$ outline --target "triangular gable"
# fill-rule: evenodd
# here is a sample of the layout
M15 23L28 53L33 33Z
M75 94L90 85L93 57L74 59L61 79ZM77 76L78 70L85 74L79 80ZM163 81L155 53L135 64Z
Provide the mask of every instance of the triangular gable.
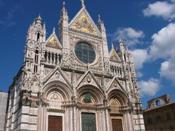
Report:
M116 51L113 47L110 53L110 61L117 62L121 62L121 60Z
M50 73L49 74L49 75L45 77L43 81L45 83L43 84L51 82L52 81L60 81L64 83L70 87L72 87L69 81L66 79L65 74L62 73L64 72L62 72L60 67L57 67L54 69L55 70Z
M50 36L46 42L46 47L49 47L58 49L62 49L62 44L61 46L60 42L57 37L54 31Z
M76 86L76 88L79 88L85 85L93 85L101 90L101 86L97 81L94 76L90 71L87 71L79 80Z
M86 33L93 35L99 36L100 35L100 31L99 30L94 22L85 8L82 8L73 19L70 23L69 25L69 29L70 27L71 29Z
M116 89L120 90L125 93L126 92L123 87L120 83L118 79L115 77L114 77L108 87L106 92L109 93L111 90Z

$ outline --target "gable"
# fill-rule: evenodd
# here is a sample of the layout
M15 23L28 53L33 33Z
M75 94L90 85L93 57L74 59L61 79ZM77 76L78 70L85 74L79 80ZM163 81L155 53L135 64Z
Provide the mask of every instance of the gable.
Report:
M61 71L60 67L57 67L53 70L55 71L53 71L46 76L43 81L44 84L48 83L52 81L60 81L64 83L70 87L72 87L70 83L72 83L68 80L70 80L69 76L71 75L65 74Z
M93 35L97 35L96 36L100 34L100 32L96 25L92 19L89 14L86 10L85 8L82 8L72 21L70 23L69 27L74 30L89 34Z
M101 86L99 82L98 84L98 82L94 76L90 71L88 71L82 76L81 77L78 81L77 86L76 84L76 88L79 88L85 85L92 85L100 89L101 91Z
M116 89L121 90L119 91L125 92L125 90L119 81L115 76L112 81L111 79L111 82L108 87L106 91L109 93L111 90Z
M46 43L46 47L49 47L57 49L61 49L62 47L55 33L53 33L48 39Z
M110 53L110 61L117 62L121 62L121 60L114 48L113 47Z

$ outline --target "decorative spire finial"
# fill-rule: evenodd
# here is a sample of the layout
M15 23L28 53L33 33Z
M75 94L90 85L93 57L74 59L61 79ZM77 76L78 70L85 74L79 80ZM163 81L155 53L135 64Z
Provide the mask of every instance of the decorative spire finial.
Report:
M67 16L67 11L65 5L66 7L66 2L64 0L62 4L63 5L62 10L63 15L65 13Z
M98 13L98 22L101 23L102 22L101 17L100 13L99 15Z
M65 7L65 3L66 4L64 0L63 2L63 7Z
M124 39L120 38L119 41L119 43L124 43Z
M55 27L53 27L53 33L55 33Z
M85 6L85 0L80 0L82 4L83 9Z
M114 43L112 41L112 49L114 49Z

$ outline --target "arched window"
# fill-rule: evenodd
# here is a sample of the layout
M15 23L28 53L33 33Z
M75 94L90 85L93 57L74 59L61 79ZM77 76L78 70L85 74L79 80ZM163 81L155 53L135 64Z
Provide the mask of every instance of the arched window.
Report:
M36 50L35 53L35 63L38 64L38 50Z
M38 31L37 36L37 41L39 41L40 37L40 33Z

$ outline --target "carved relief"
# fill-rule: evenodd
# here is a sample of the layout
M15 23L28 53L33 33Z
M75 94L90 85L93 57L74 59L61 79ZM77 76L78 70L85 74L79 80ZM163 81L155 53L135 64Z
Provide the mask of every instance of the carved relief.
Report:
M67 67L70 68L71 66L72 61L71 63L72 59L71 55L69 55L70 53L68 51L64 50L66 52L63 52L63 55L62 62L61 62L63 67Z
M53 91L49 93L47 97L47 100L49 101L48 104L49 102L49 107L52 108L61 108L61 106L63 99L62 95L57 91Z

